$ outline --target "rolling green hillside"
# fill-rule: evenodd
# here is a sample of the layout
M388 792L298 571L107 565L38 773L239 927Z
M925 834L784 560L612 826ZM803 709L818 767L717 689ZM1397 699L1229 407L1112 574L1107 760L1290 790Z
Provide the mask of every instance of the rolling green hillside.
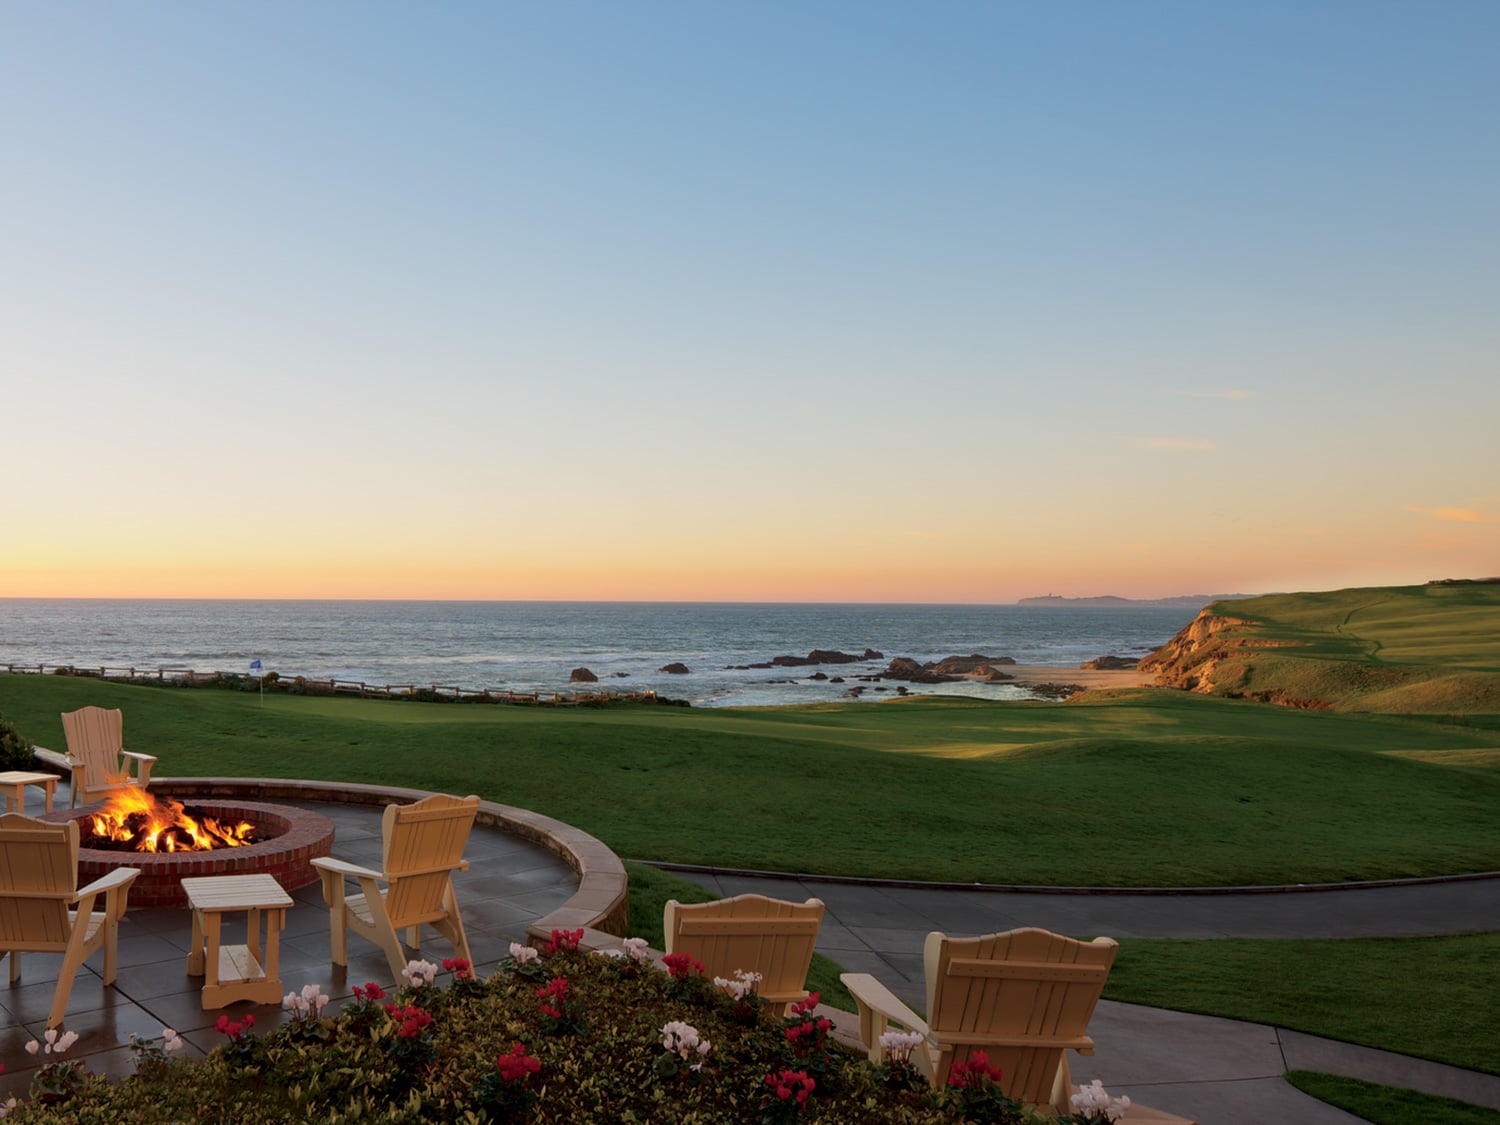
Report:
M1310 708L1370 712L1443 714L1483 722L1482 716L1500 713L1500 583L1431 584L1422 586L1357 589L1320 593L1281 595L1215 603L1151 662L1167 683L1217 695Z

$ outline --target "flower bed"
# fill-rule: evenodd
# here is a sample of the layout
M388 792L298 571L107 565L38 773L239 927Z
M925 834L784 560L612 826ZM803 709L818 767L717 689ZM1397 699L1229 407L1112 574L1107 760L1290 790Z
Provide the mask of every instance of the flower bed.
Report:
M733 989L714 986L690 962L663 972L639 943L627 944L627 956L615 958L577 952L578 931L557 933L545 956L520 945L489 980L475 980L466 962L412 963L395 994L364 985L336 1016L323 1014L328 999L314 983L285 997L290 1020L262 1035L250 1020L220 1019L224 1044L196 1063L169 1056L176 1034L134 1042L138 1073L116 1085L89 1073L79 1063L55 1061L39 1071L30 1100L0 1108L12 1121L112 1125L117 1122L233 1122L239 1125L292 1121L466 1122L761 1122L927 1123L973 1121L1028 1125L1036 1119L1000 1094L987 1065L964 1068L964 1082L934 1093L898 1053L879 1067L834 1046L811 1004L795 1006L786 1020L772 1020L743 975Z

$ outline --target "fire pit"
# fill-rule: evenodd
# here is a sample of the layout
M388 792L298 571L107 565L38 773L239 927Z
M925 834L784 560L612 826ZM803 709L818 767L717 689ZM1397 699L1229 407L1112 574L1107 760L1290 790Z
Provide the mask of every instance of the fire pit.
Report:
M188 905L179 881L184 877L256 874L270 874L289 892L316 882L319 876L311 860L330 854L334 833L333 821L318 813L290 806L217 798L188 802L182 815L200 830L211 820L234 842L199 848L181 843L183 836L192 839L194 833L175 823L144 834L156 851L117 850L121 842L107 839L102 846L89 846L93 820L101 814L102 805L45 814L43 819L54 822L77 819L80 828L79 875L80 886L118 867L135 867L142 871L130 890L130 905L140 907Z

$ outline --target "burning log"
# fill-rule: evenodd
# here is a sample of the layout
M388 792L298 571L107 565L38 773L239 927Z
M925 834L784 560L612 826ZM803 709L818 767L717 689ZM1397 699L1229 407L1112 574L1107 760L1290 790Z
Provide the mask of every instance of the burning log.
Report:
M244 820L229 826L212 817L190 815L184 804L169 798L159 801L146 790L131 787L113 790L100 809L84 818L88 833L83 846L107 850L149 852L199 851L244 846L258 842L263 838L252 823Z

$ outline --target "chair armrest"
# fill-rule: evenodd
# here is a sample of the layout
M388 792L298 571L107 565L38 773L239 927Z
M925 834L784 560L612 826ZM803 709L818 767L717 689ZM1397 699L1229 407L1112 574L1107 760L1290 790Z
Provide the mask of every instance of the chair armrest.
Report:
M345 879L350 878L358 880L367 898L379 898L378 882L385 881L384 875L377 871L330 857L319 857L312 860L312 865L319 871L322 892L326 903L337 912L343 910L345 899Z
M311 860L312 866L328 873L346 876L354 878L370 877L385 881L385 876L380 872L331 857L318 857Z
M892 1021L926 1037L929 1026L910 1008L874 977L868 974L841 973L840 979L856 1002L860 1019L860 1037L873 1063L883 1061L879 1039Z
M130 761L134 761L136 766L136 781L142 789L148 787L153 766L158 760L156 756L141 753L122 750L121 755L124 761L126 770L128 771Z
M124 867L115 869L74 893L71 901L77 904L80 917L93 912L94 902L100 893L106 895L106 913L117 919L123 915L129 886L141 873L140 869Z

